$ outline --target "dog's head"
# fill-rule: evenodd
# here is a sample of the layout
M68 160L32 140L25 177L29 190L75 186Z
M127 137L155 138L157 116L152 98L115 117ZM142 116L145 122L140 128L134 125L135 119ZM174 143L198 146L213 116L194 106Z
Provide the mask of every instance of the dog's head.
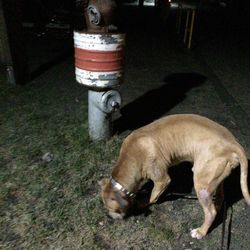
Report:
M132 202L131 198L121 191L116 189L112 184L110 180L111 179L104 178L98 183L101 187L101 196L104 203L105 207L108 211L109 216L113 218L114 219L123 219L126 215L128 211L132 204Z

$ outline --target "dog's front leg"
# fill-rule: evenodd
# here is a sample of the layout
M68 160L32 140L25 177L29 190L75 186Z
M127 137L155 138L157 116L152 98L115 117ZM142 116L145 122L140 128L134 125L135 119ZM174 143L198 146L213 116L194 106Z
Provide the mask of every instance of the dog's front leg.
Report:
M171 180L169 176L167 175L165 175L164 178L159 179L157 180L153 180L154 184L153 190L152 190L150 198L150 204L155 203L156 203L161 194L164 192L170 183Z

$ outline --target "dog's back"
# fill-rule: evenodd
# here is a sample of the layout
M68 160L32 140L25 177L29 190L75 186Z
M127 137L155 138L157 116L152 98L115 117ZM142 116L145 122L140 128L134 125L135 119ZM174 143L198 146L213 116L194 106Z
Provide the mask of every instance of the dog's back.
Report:
M134 133L140 133L144 134L145 133L149 135L152 134L158 135L159 133L161 137L164 133L171 134L175 134L182 135L187 134L195 136L199 134L199 138L206 137L210 135L221 137L225 139L232 140L236 140L235 138L229 130L223 126L205 117L199 115L191 114L176 114L174 115L170 115L159 119L135 131Z
M126 138L126 144L132 145L126 147L130 148L136 142L141 141L145 141L148 143L144 143L144 150L154 145L158 150L163 152L167 150L172 156L180 157L180 161L184 160L193 161L193 157L200 155L203 152L208 150L215 151L224 150L239 145L236 139L230 131L221 125L205 117L192 114L179 114L175 115L170 115L157 120L143 127L136 130Z

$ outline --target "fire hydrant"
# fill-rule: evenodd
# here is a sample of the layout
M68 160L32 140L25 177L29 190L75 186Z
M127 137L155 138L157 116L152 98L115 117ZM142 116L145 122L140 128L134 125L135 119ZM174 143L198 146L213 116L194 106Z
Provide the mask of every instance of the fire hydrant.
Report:
M120 108L121 104L121 96L118 90L123 78L123 65L125 41L125 35L121 33L114 33L108 32L110 24L107 20L110 20L111 13L106 10L113 11L115 5L105 6L99 4L103 1L101 0L97 2L91 0L85 10L85 17L87 20L87 31L74 31L75 61L75 70L77 82L87 87L88 87L88 115L89 135L92 140L96 141L110 138L112 135L112 114ZM104 3L113 3L109 0L103 0Z

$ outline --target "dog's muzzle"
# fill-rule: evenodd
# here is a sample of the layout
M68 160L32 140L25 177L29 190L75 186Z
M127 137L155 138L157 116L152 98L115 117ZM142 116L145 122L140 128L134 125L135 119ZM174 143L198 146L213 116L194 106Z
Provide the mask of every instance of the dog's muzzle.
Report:
M108 216L112 218L113 219L123 219L125 216L125 214L123 213L109 212L108 211Z

